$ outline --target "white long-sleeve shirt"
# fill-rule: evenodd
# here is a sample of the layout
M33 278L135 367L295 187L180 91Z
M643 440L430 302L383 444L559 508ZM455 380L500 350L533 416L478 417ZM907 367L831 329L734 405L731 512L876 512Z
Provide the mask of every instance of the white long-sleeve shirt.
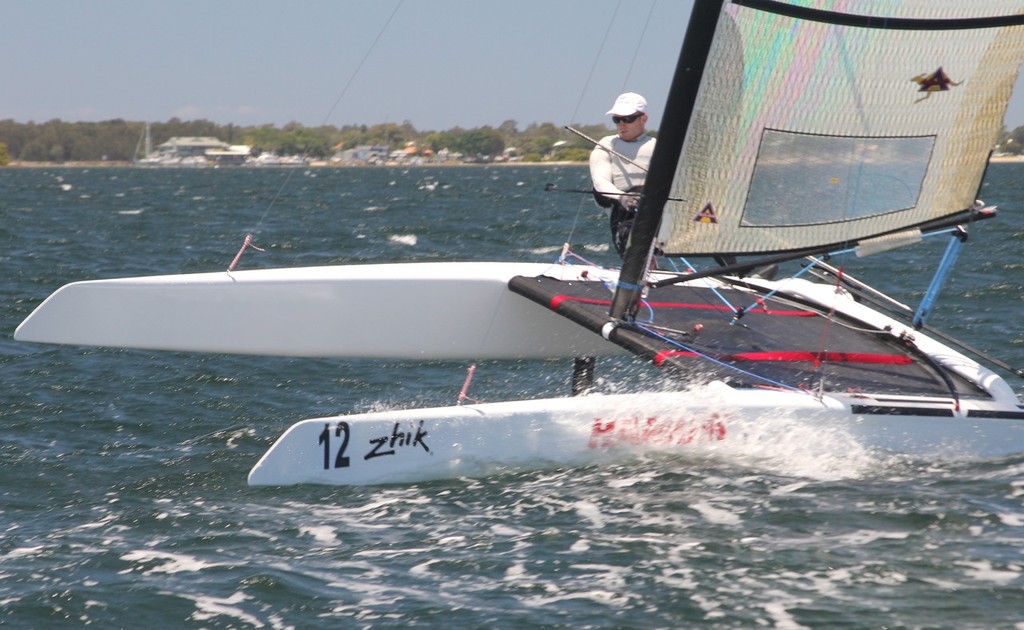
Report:
M599 141L599 146L594 148L590 156L589 163L592 182L595 190L614 199L626 192L633 186L641 185L645 182L646 171L601 148L607 147L645 168L649 165L655 144L655 139L645 133L632 141L624 141L617 135L606 136Z

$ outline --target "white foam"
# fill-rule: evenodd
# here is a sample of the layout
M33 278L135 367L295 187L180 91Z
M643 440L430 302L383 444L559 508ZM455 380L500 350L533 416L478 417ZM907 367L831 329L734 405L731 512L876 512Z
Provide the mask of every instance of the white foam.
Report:
M159 573L172 574L187 572L195 572L222 565L218 563L213 563L201 560L195 557L184 554L176 554L151 550L135 550L120 556L121 561L141 563L161 563L143 571L144 575ZM133 572L137 568L131 568L118 572L123 574Z
M623 607L627 606L629 602L629 597L619 592L596 589L567 593L560 593L556 595L545 597L541 596L529 597L522 600L524 605L541 608L550 606L564 601L575 600L587 600L603 605Z
M591 548L591 542L583 537L575 542L570 546L570 551L577 553L583 553L588 552Z
M404 235L391 235L388 240L393 243L409 246L414 246L417 244L418 240L417 236L413 234L408 234Z
M505 570L505 579L509 581L524 581L529 575L525 568L524 564L521 562L517 562L512 566Z
M679 393L685 397L685 408L680 408L678 395L646 405L642 418L629 409L609 409L606 417L623 419L619 440L625 446L630 437L636 438L628 448L639 453L664 453L725 461L775 474L821 480L856 479L875 473L880 467L880 459L859 440L847 415L816 406L809 396L801 409L791 410L768 407L745 407L735 401L736 391L719 382ZM638 427L634 435L625 430L631 421Z
M198 597L193 599L198 610L190 617L197 621L205 621L220 616L230 617L257 628L261 628L265 625L256 617L246 613L235 605L246 602L249 598L241 592L237 592L226 598Z
M604 527L606 522L602 515L599 507L594 503L590 501L578 501L573 504L576 511L581 517L585 518L591 522L595 528L599 529Z
M514 528L506 525L497 524L490 527L491 533L497 536L508 537L513 538L526 536L530 533L526 530Z
M738 515L726 509L714 506L705 501L699 501L688 506L696 511L707 521L714 524L731 525L738 524L741 520Z
M43 551L46 548L40 544L39 546L15 548L8 552L4 557L8 559L15 558L31 557L37 555Z
M409 570L409 574L415 576L422 577L430 574L430 566L441 561L437 559L430 559L413 566Z
M1000 569L994 568L990 560L967 561L962 561L954 564L966 568L965 575L970 578L975 580L996 583L1004 586L1013 583L1021 577L1021 567L1015 565L1011 565L1006 569Z
M798 623L789 612L787 609L787 604L780 602L772 602L765 605L764 609L772 619L774 628L786 630L801 629L809 627ZM798 599L788 605L804 605L811 602L809 600ZM786 596L782 593L778 593L779 596Z
M608 488L619 489L626 488L634 486L634 485L648 483L657 476L653 471L628 477L612 479L608 483Z
M997 513L996 515L1002 523L1008 526L1019 527L1024 525L1024 514L1014 513Z
M333 545L337 543L338 539L335 528L328 526L300 526L299 531L300 535L307 535L313 537L316 541L325 545Z
M908 532L902 531L897 532L877 530L869 530L861 529L837 537L837 540L845 547L858 547L872 543L879 540L906 540L910 535Z
M878 459L852 435L844 422L833 423L814 414L788 414L781 412L772 416L752 420L734 419L728 422L729 432L721 450L745 457L746 462L779 474L825 480L860 478L878 468Z

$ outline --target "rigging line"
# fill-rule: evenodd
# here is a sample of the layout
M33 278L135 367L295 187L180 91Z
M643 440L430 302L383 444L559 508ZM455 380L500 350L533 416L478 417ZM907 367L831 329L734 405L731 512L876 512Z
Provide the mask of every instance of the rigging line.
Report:
M734 314L739 311L719 290L719 289L712 284L709 279L705 278L703 284L713 292ZM680 256L679 259L689 268L690 272L696 271L696 268L684 257ZM678 269L674 259L670 257L669 262L673 265L674 271L678 271Z
M624 161L636 167L646 173L648 172L648 168L644 167L608 146L602 145L599 141L592 138L581 131L569 125L567 125L563 128L582 138L595 146Z
M368 59L379 43L388 27L403 4L404 0L399 0L394 9L377 34L374 40L362 58L340 93L338 97L325 116L322 124L325 124L346 94L357 76Z
M602 53L605 48L610 35L616 22L616 18L622 6L622 0L618 0L615 10L612 13L603 36L596 55L584 83L579 92L579 96L577 102L569 120L574 120L579 114L584 97L587 91L595 72ZM583 200L578 204L575 217L565 240L566 243L570 242L583 211Z
M563 254L560 259L564 261L565 257L565 250L568 250L573 237L582 217L584 205L586 201L585 197L580 197L574 217L564 241Z
M616 22L616 18L622 5L622 0L619 0L616 5L615 11L612 12L609 21L590 70L579 93L579 97L570 120L574 120L579 114L583 99L588 89L595 72L602 53L605 49L609 37Z
M622 6L622 0L619 0L615 9L612 13L591 67L580 91L578 99L570 119L574 121L579 115L583 100L596 71L597 65L604 50L616 22L616 18ZM654 10L658 0L654 0L649 11L624 79L622 91L625 91L625 86L628 82L631 75L648 27L653 15ZM566 241L570 240L583 211L583 200L578 205L575 218ZM568 126L565 128L579 135L580 133ZM588 140L597 146L597 143L584 136Z
M815 266L813 262L808 262L801 266L800 270L779 282L777 287L769 291L747 306L737 312L734 322L756 307L764 304L766 300L774 298L776 294L783 290L787 282L798 278L806 273ZM852 249L846 249L834 253L834 255L841 255L854 250Z
M812 309L824 318L821 337L819 343L818 355L822 357L821 361L815 360L815 369L821 368L824 363L829 363L826 347L829 328L833 325L839 325L851 330L891 336L902 342L904 348L916 356L933 370L946 387L958 411L960 407L960 395L946 368L918 347L912 335L908 335L906 331L897 335L891 330L877 330L854 327L836 317L836 308L834 300L829 307L827 313L820 309ZM845 290L846 278L842 267L834 270L836 293ZM824 374L819 382L818 398L820 399L824 391L825 381ZM808 265L804 270L811 269L815 264L810 260Z
M657 0L654 0L651 4L646 20L642 29L628 69L619 92L625 92L627 88L634 67L640 51L641 46L645 39L645 35L652 18L655 6L657 5Z
M398 0L397 4L379 31L371 44L348 79L337 98L328 110L321 122L321 126L325 125L348 91L355 79L359 74L362 68L378 44L404 2L404 0ZM296 169L289 169L289 172L262 214L253 231L258 232L264 223L266 218L290 183ZM228 269L233 270L242 254L247 247L252 247L260 251L253 243L254 235L250 232L246 237L241 249Z
M846 273L844 277L847 287L871 304L888 312L895 317L907 318L914 312L912 308L869 286ZM1024 378L1024 369L1017 368L981 350L938 329L925 324L920 328L923 332L954 345L967 352L1015 375ZM814 264L815 268L819 268L825 270L825 277L834 276L838 271L826 263L813 257L808 257Z
M376 35L373 41L360 60L356 68L351 74L338 96L321 121L321 126L326 125L336 109L348 92L355 79L359 76L363 67L379 43L404 2L404 0L399 0L395 7ZM272 201L270 206L261 218L260 225L274 203L278 199L290 180L294 171L291 171Z
M544 192L552 192L572 194L579 194L588 196L593 194L593 188L588 189L572 188L559 188L557 184L556 184L550 182L545 185ZM626 196L634 193L612 193L608 192L602 194L609 197L620 196ZM668 197L667 201L685 202L685 199L673 197Z
M739 262L701 271L695 273L669 277L650 284L651 287L660 287L710 276L741 275L755 268L776 263L786 262L808 256L821 255L834 256L856 250L857 246L836 250L832 248L845 247L842 242L833 244L806 248L776 254L746 262ZM992 218L996 216L996 212L977 212L966 210L906 228L920 228L922 238L935 234L941 234L943 230L955 229L956 225ZM900 230L894 230L877 236L888 236Z
M718 359L711 355L699 351L666 336L642 324L635 324L636 328L671 345L693 354L699 358L704 359L710 362L777 387L802 393L806 393L805 390L789 385L744 369L732 364L727 363Z
M819 341L819 356L823 357L820 361L816 359L814 366L816 370L820 369L825 362L827 339L831 323L835 320L836 306L836 302L843 289L842 285L843 267L839 266L836 278L834 296L829 306L827 315L823 318L823 322L821 334ZM825 379L825 374L821 372L821 377L819 383L819 399L824 391ZM803 270L809 269L814 265L808 264Z

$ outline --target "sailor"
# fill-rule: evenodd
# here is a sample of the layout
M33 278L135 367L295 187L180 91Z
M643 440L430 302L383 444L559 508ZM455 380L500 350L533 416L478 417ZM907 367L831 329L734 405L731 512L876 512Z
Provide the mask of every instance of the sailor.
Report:
M590 155L589 163L595 199L600 206L610 209L610 225L613 243L619 254L623 255L643 187L648 166L654 149L655 139L646 133L647 102L640 94L628 92L619 95L606 115L610 115L618 133L601 139Z

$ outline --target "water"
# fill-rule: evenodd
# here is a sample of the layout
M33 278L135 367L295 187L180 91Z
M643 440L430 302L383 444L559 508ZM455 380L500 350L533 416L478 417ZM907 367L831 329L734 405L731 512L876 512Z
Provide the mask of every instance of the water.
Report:
M551 260L566 237L579 253L600 263L613 261L601 212L584 196L542 191L548 181L568 189L586 184L583 167L456 168L452 169L284 170L0 170L2 297L0 356L5 384L0 415L0 626L35 628L90 625L218 628L401 627L505 628L866 627L1024 628L1024 457L982 461L923 461L856 453L797 431L767 440L765 454L729 458L666 453L641 455L598 467L507 473L486 478L364 488L319 487L249 488L244 481L249 468L290 423L306 417L374 408L452 404L461 385L465 364L318 360L185 354L21 344L9 338L18 322L61 283L82 279L224 269L250 230L266 252L246 252L241 268L419 260ZM999 219L971 226L971 240L931 323L1017 366L1024 365L1021 298L1024 293L1024 168L999 164L992 166L981 197L1004 208ZM563 395L570 387L567 361L481 363L471 394L486 400ZM943 243L915 246L876 261L848 261L850 272L881 285L907 303L917 303ZM611 383L640 369L627 361L598 364Z

